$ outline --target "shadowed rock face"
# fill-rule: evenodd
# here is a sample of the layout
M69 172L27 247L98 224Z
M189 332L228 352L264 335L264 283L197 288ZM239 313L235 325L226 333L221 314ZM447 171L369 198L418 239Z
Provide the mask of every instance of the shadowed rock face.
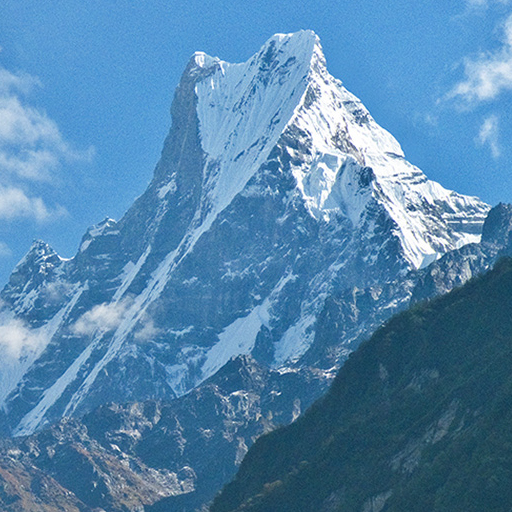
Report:
M66 419L47 429L26 438L18 438L10 442L11 453L15 453L17 462L69 492L69 508L75 501L92 508L98 507L110 511L169 510L194 510L207 503L232 476L254 440L264 433L294 420L318 395L325 386L327 376L294 372L283 374L266 369L249 356L242 356L231 361L213 377L187 395L169 403L154 401L139 402L122 405L112 404L103 406L79 419Z
M71 492L33 464L29 456L12 444L3 442L0 458L0 507L2 511L11 512L31 511L36 512L95 512L92 508L86 505Z
M506 242L512 229L511 221L512 217L512 205L500 203L490 211L482 230L482 242L490 244L503 245L505 240Z
M102 406L81 419L65 420L51 428L16 442L17 460L30 461L30 467L68 490L73 500L79 499L90 507L100 506L106 510L145 510L153 512L172 510L195 511L205 505L234 475L246 452L257 438L281 425L290 423L312 404L332 380L333 373L316 371L318 360L340 360L339 340L371 329L387 317L383 305L388 304L392 297L431 297L489 266L502 251L509 232L503 232L501 244L485 242L465 247L447 255L424 270L412 272L400 282L329 297L319 318L314 344L308 353L310 370L304 368L286 372L271 370L251 357L242 356L231 361L212 377L188 394L169 403L158 401L137 402L124 405L113 404ZM419 391L438 377L436 371L430 368L418 372L411 385ZM416 451L411 448L400 465L416 464ZM335 508L343 497L335 493L325 503ZM371 497L377 503L385 499L385 494ZM452 417L448 407L446 422Z
M310 31L272 37L247 63L230 64L203 54L194 54L183 75L171 107L172 124L151 184L118 223L109 218L86 231L76 257L64 261L48 245L38 241L14 271L1 296L0 323L19 329L25 341L19 346L1 345L0 379L1 427L6 434L30 435L65 417L79 418L88 412L98 419L91 441L98 442L102 423L112 413L103 406L96 417L91 411L108 403L153 401L173 413L180 425L188 424L189 437L201 439L211 421L217 442L195 443L205 450L172 449L175 458L160 469L173 481L172 494L188 494L191 504L204 503L232 475L245 449L264 431L290 421L324 391L350 352L383 321L413 301L449 290L490 265L506 242L508 210L505 206L491 223L488 239L478 243L488 206L478 200L447 191L405 160L398 143L374 121L362 103L328 73L318 38ZM81 497L91 491L93 505L134 507L151 503L144 489L156 485L150 476L154 461L141 459L142 488L137 498L121 500L107 476L89 460L83 465L91 475L104 474L98 481L84 476L85 490L76 490ZM254 380L243 381L237 390L224 390L214 379L233 359L266 375L261 388ZM192 417L179 405L206 394L217 405L213 408L194 403ZM59 427L74 432L65 444L79 435L70 422ZM57 478L68 466L64 463L52 470ZM225 424L236 425L238 434L226 433ZM177 500L157 489L158 499ZM250 396L239 406L223 406ZM62 460L78 456L72 449Z

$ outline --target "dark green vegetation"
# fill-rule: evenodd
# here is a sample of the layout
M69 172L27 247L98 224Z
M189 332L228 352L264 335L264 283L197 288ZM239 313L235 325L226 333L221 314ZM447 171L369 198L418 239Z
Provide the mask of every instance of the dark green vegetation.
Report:
M343 511L372 512L511 511L512 505L512 260L504 259L490 272L443 297L419 305L393 318L351 356L340 372L328 394L295 423L259 439L247 455L236 478L215 500L211 512L243 511L280 512L306 511L327 512Z

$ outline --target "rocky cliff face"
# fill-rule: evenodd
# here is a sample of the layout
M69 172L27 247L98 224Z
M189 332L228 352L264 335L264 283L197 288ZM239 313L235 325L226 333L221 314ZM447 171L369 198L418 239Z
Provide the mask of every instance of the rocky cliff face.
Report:
M247 446L268 427L288 422L320 395L350 352L379 324L413 300L443 292L490 265L506 241L508 210L499 212L482 245L478 243L489 207L477 199L443 189L406 161L398 142L375 122L361 102L328 73L318 37L308 30L294 34L274 36L246 63L230 64L198 52L192 57L177 89L171 110L172 126L151 184L119 222L107 219L86 231L76 257L64 261L45 243L37 241L15 270L1 294L0 326L0 394L3 431L17 436L28 435L61 418L78 417L108 402L173 401L172 409L201 394L234 359L269 376L260 390L251 379L234 391L219 391L216 410L199 407L192 429L204 429L215 413L218 436L226 422L245 425L239 435L225 435ZM220 443L209 445L211 460L223 456L223 479L230 477L240 459ZM220 405L253 393L261 403L257 412L247 405L226 410ZM200 461L185 450L175 464L196 469ZM270 415L275 419L267 424L260 417ZM178 476L180 467L165 468ZM268 401L267 395L286 399Z
M318 394L320 385L318 375L292 372L281 374L263 367L246 355L230 362L213 377L185 396L171 402L153 401L105 405L79 419L65 419L51 427L26 438L16 438L14 442L19 456L91 507L100 507L110 512L148 510L194 510L207 503L231 476L256 438L280 425L291 423Z

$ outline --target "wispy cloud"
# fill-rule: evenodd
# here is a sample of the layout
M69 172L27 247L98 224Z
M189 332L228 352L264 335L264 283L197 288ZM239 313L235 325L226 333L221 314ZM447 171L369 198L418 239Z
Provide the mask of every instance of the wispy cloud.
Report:
M10 257L12 255L12 251L11 250L7 244L1 241L0 242L0 258Z
M489 2L489 0L466 0L466 4L470 7L484 7L488 6Z
M131 299L125 299L116 303L104 303L95 306L90 310L83 314L75 323L72 327L73 333L80 335L92 336L96 331L101 331L105 332L117 328L120 324L125 313L132 303Z
M65 140L56 123L43 111L28 104L27 98L33 90L41 85L38 79L25 73L14 73L0 66L0 219L10 220L22 217L29 218L39 222L51 219L63 212L63 207L51 207L46 204L45 199L34 193L34 184L44 182L50 184L54 181L58 170L65 165L82 160L90 160L93 156L93 149L82 151L76 150Z
M10 357L19 358L25 351L37 349L38 346L46 341L41 331L36 329L31 329L23 320L15 318L11 318L0 323L0 348L4 354Z
M139 328L135 331L134 338L137 342L145 342L150 341L156 338L161 332L161 330L155 326L153 319L146 314L145 314L141 320L141 324Z
M74 150L67 144L54 121L48 118L45 113L22 103L19 97L14 96L10 88L4 85L3 89L0 84L0 91L4 90L8 93L0 97L0 167L2 174L10 174L23 179L36 180L47 180L51 178L51 172L64 162L68 162L83 159L89 159L92 155L91 151L82 152Z
M133 305L133 298L127 297L118 302L108 303L106 302L95 306L90 310L83 314L71 327L72 332L77 335L91 336L99 332L106 332L118 328L125 317L126 313ZM151 317L145 312L139 320L139 324L134 334L135 341L140 342L152 341L161 331L156 327Z
M484 146L488 146L492 154L493 158L498 158L501 153L499 142L499 119L497 115L491 115L485 119L480 129L477 141L480 145Z
M13 73L0 66L0 95L5 96L9 96L16 93L29 94L36 86L38 87L42 85L39 79L23 72Z
M47 221L64 215L67 211L62 207L58 206L54 208L49 208L45 203L41 197L29 197L22 189L14 187L5 187L0 184L0 219L9 221L20 218L32 218L39 222Z
M487 8L493 5L494 4L499 4L506 5L510 3L510 0L465 0L466 6L471 9L478 9Z
M486 101L496 99L503 91L512 90L512 15L510 15L504 23L503 32L503 36L501 46L493 52L485 52L481 53L475 57L467 58L464 62L464 79L457 84L449 93L448 98L458 98L470 103Z

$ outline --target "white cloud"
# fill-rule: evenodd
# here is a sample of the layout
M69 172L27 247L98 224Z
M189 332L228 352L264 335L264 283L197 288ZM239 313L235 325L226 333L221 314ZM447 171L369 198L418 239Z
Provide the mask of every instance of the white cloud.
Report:
M55 122L47 117L45 113L23 104L18 96L8 95L0 96L0 173L12 175L25 180L50 180L52 171L59 167L62 163L91 158L92 151L82 152L73 150L64 140Z
M154 322L146 313L141 320L141 327L135 332L134 337L136 341L141 342L146 342L152 340L159 335L161 331L154 325Z
M28 94L37 86L41 86L39 79L23 72L13 73L0 66L0 96L10 96L16 92L24 94Z
M44 111L27 104L25 97L35 88L41 85L38 79L24 73L13 73L0 66L0 219L31 218L37 221L43 221L53 218L56 212L62 212L63 208L49 208L44 199L31 192L35 182L45 182L51 185L55 180L57 171L64 165L81 160L90 160L94 153L92 148L86 151L77 151L66 142L57 125Z
M488 5L488 0L466 0L466 3L471 7L484 7Z
M53 209L47 207L43 200L38 197L31 197L26 195L24 191L19 188L13 187L4 187L0 184L0 220L6 220L8 221L21 218L32 218L39 222L51 220L64 215L67 211L62 207L57 207Z
M70 298L70 294L74 291L74 285L66 281L54 281L50 282L46 282L42 291L42 296L45 302L60 302L66 297Z
M485 119L480 129L477 141L480 145L485 146L486 144L489 148L493 157L498 158L501 152L499 144L499 120L497 115L491 115Z
M465 78L455 86L448 95L448 98L460 98L470 102L478 102L495 99L501 93L508 90L512 90L512 15L507 18L504 25L503 34L504 34L501 47L493 52L480 53L476 58L467 58L464 63L464 68Z
M94 307L82 315L75 323L72 327L74 334L90 336L97 331L101 331L105 332L117 328L122 320L125 313L132 302L129 298L116 303L103 303Z
M0 242L0 258L6 257L10 257L12 255L12 251L11 250L7 244L1 241Z
M127 311L133 304L133 299L128 297L116 303L104 303L95 306L90 310L83 314L71 327L73 333L79 335L91 336L98 332L106 332L118 328L122 321ZM145 312L140 320L140 324L134 334L134 339L138 342L146 342L152 340L160 333L160 329L156 328L152 319Z
M4 349L3 352L9 356L17 359L22 353L28 349L36 349L40 344L46 342L40 331L29 328L26 323L21 320L16 318L12 318L0 324L0 348Z

